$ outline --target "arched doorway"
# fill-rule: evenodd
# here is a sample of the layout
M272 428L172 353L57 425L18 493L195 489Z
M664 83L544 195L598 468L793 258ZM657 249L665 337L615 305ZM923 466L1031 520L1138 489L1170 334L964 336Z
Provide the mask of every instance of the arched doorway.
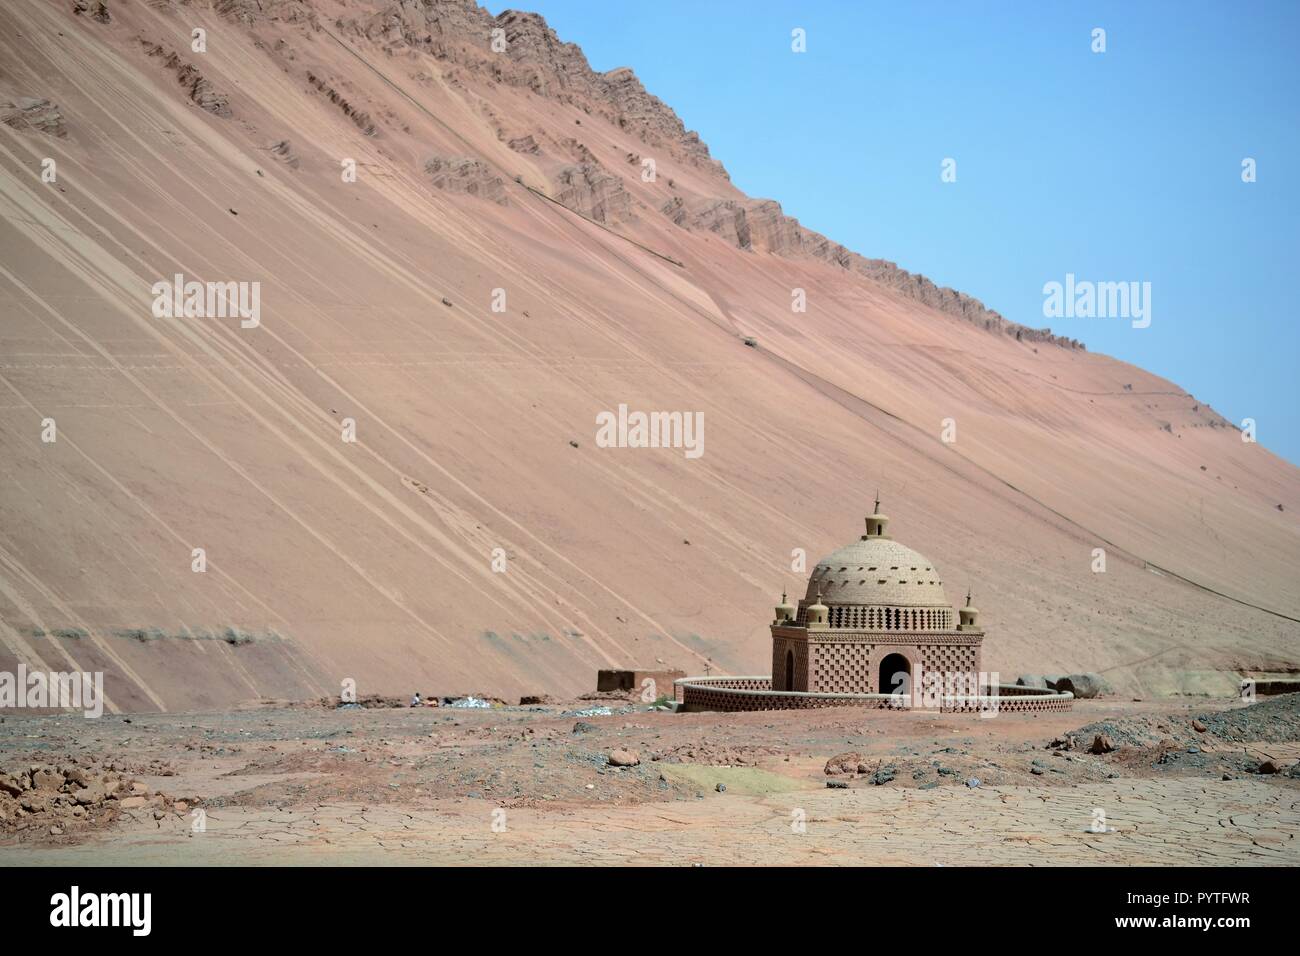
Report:
M794 691L794 657L792 649L788 649L785 662L785 691Z
M898 653L890 653L880 661L878 679L877 692L884 694L900 694L910 696L911 692L911 668L909 660L903 655Z

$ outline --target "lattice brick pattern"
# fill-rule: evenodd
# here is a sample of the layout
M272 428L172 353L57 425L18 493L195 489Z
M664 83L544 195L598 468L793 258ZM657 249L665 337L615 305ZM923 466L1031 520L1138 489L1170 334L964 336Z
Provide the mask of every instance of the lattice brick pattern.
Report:
M891 705L888 697L820 697L810 694L779 694L759 689L727 691L719 687L687 684L682 687L684 703L687 709L731 712L797 709L818 709L830 707L858 707L866 709L884 709ZM1072 709L1073 698L1053 695L1048 697L998 697L995 703L985 699L944 699L940 708L943 712L975 712L993 707L1000 713L1031 713L1068 711Z
M826 643L815 645L811 691L826 693L867 693L871 686L871 645L856 643Z
M975 650L972 646L952 645L922 645L920 649L922 658L922 667L925 673L970 673L976 670L976 659Z

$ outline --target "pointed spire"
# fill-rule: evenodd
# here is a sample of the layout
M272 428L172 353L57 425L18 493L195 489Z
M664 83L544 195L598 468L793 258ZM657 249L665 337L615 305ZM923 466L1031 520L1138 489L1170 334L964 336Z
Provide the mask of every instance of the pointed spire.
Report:
M880 514L880 502L879 489L877 488L875 496L874 514Z
M966 605L968 608L971 604L972 597L970 588L968 585L968 589L966 597Z

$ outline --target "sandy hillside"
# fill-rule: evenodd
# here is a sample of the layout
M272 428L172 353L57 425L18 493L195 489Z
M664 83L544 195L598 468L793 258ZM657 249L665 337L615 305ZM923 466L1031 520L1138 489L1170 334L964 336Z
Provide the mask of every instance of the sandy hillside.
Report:
M691 671L768 672L767 622L783 588L803 594L791 550L805 548L809 564L857 535L878 486L897 538L937 561L951 602L971 586L987 627L985 666L1003 672L1098 669L1122 692L1231 691L1237 672L1300 666L1300 485L1296 471L1176 385L1052 335L1015 326L976 302L803 229L773 202L743 196L697 136L627 70L598 73L531 14L491 16L468 1L15 0L0 10L0 667L106 670L111 708L174 710L334 693L349 676L363 692L575 692L591 688L598 666L664 663ZM245 329L237 318L155 318L153 285L180 272L187 280L260 282L260 325ZM706 450L597 448L596 415L619 407L704 413ZM1107 549L1107 573L1090 571L1095 547ZM957 443L939 440L944 418L957 421ZM206 53L190 50L192 28L206 30ZM807 312L791 312L793 289L805 290ZM207 572L192 571L194 548L205 549ZM343 419L355 420L356 442L342 441Z

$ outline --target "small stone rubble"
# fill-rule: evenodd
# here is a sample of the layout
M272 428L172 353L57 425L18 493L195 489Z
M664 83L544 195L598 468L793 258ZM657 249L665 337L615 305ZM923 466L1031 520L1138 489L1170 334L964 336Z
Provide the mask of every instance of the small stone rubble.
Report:
M102 766L68 763L49 766L35 765L23 769L0 771L0 833L37 837L58 837L109 825L124 813L151 813L157 821L169 814L184 814L195 804L195 800L180 800L152 791L129 772L113 764Z

